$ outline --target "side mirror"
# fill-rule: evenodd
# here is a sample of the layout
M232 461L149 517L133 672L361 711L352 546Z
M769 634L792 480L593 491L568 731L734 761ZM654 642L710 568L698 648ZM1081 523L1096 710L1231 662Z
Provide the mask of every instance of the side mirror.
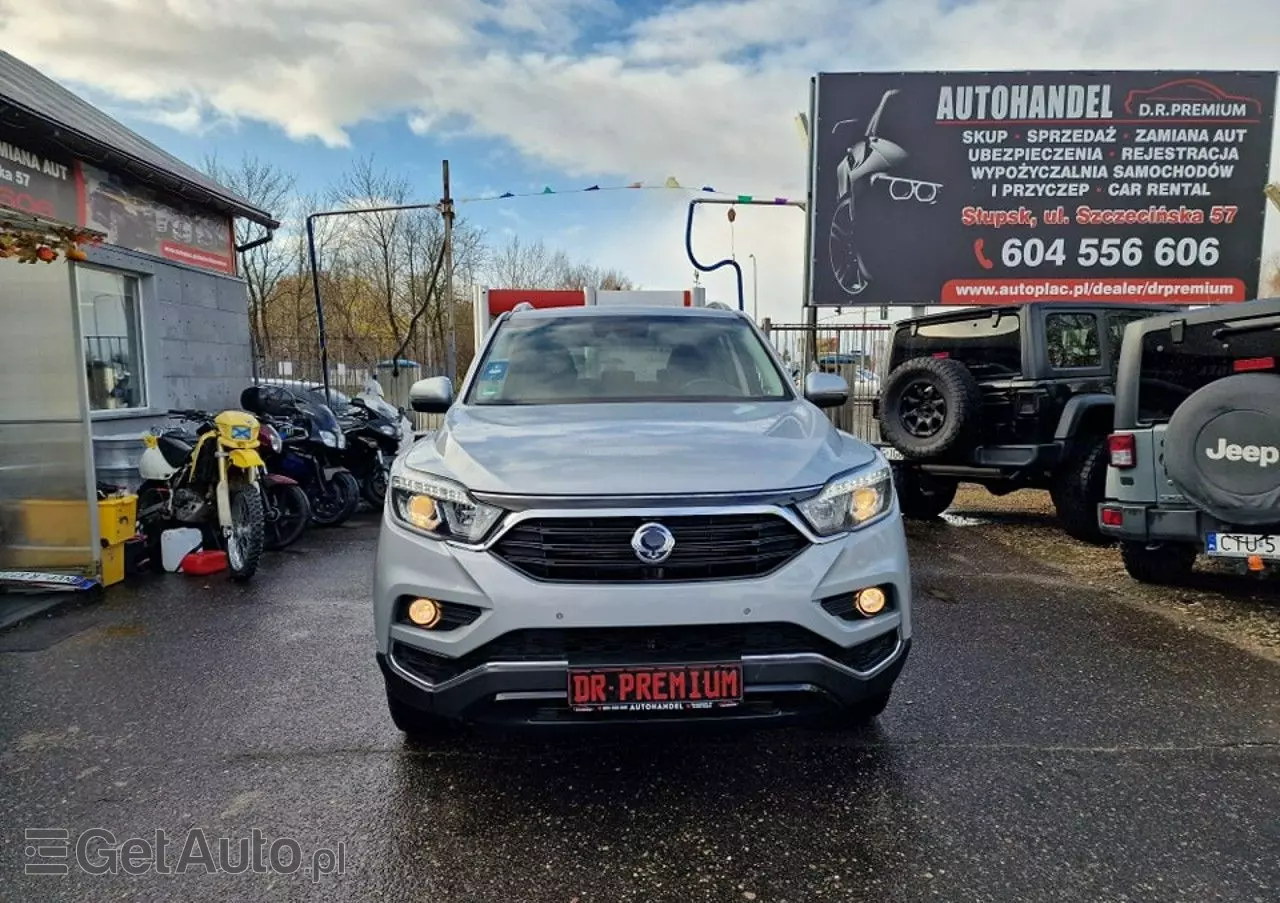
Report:
M804 385L804 397L818 408L828 408L835 407L845 404L849 397L849 387L845 379L837 374L820 372L811 372L806 375Z
M409 394L411 407L415 411L423 413L443 413L452 405L454 398L453 382L446 376L438 376L420 380L412 384Z

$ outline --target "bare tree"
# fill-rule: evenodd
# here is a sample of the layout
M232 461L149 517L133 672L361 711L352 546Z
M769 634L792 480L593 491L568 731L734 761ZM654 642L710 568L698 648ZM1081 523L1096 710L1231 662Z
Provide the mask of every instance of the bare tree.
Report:
M236 165L223 165L214 153L205 157L204 166L208 176L283 222L292 211L295 185L294 177L274 164L246 153ZM266 308L274 301L279 284L291 267L291 250L272 240L242 253L240 261L242 274L246 281L249 299L249 313L255 348L260 355L271 353L271 336L267 326ZM247 244L262 235L262 228L242 218L235 221L235 242L237 246Z
M396 346L402 342L404 325L412 313L408 308L405 289L407 254L411 224L410 211L388 210L379 212L353 214L344 241L347 260L355 272L365 275L375 287L390 336ZM411 204L412 188L406 177L392 175L384 169L376 169L372 157L357 160L335 189L335 206L358 208L399 206Z

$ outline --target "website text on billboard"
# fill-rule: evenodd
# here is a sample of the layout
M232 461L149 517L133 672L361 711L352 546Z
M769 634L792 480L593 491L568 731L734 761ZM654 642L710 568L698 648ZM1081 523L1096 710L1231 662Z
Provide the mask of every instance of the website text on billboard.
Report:
M1263 221L1276 89L1275 72L1068 72L1060 73L825 73L816 77L810 303L821 306L927 303L966 304L1040 298L1093 298L1123 302L1159 301L1194 304L1246 300L1257 291Z

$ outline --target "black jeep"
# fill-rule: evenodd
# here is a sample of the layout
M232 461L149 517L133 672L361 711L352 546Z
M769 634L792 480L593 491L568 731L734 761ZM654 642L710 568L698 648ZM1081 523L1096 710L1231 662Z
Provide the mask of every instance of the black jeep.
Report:
M1176 310L1168 306L1085 303L1033 303L949 312L901 321L896 326L876 407L884 453L891 459L901 507L906 517L931 518L950 507L960 481L980 484L997 496L1026 488L1048 489L1067 534L1090 543L1106 543L1097 523L1097 506L1104 496L1107 463L1107 438L1113 423L1115 375L1123 330L1129 322Z

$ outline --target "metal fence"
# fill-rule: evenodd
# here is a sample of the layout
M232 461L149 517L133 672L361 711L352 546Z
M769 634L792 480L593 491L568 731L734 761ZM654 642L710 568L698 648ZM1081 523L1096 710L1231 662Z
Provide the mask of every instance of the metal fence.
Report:
M878 394L883 361L889 350L891 325L885 324L843 324L811 326L807 324L776 324L767 319L760 325L788 367L797 388L802 388L803 374L809 370L836 373L844 377L850 388L850 399L845 405L827 410L829 417L838 428L873 444L880 441L879 428L873 405Z
M402 357L394 367L391 358L394 349L388 349L385 355L371 354L366 347L358 355L339 342L330 342L328 368L330 389L349 397L360 394L373 376L381 387L383 396L390 404L403 408L418 432L437 429L443 415L418 413L411 410L409 404L409 389L416 380L444 373L443 366ZM322 384L324 373L316 340L314 336L300 340L276 340L271 353L257 356L256 373L259 382Z

